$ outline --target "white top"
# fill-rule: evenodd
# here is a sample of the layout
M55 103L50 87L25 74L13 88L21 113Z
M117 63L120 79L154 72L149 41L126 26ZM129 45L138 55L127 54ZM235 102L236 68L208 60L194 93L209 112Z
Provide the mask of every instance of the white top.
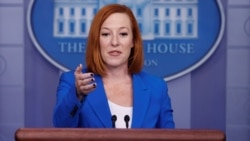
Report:
M118 128L126 128L126 123L124 119L125 115L128 115L129 117L128 128L131 128L132 116L132 111L133 107L127 107L119 105L114 103L109 100L108 99L109 108L110 106L111 115L116 115L117 119L115 122L115 127Z

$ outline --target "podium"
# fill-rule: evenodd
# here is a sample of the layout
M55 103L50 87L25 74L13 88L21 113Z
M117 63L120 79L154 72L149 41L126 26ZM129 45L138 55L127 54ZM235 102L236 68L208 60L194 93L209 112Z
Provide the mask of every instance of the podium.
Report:
M116 129L108 128L104 129L100 128L19 128L15 133L15 140L18 141L225 141L226 139L224 132L217 130L204 130L182 129Z

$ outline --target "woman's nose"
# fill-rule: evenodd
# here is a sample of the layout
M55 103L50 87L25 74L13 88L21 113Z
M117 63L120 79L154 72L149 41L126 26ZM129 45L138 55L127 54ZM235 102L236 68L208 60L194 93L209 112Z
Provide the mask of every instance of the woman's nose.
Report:
M115 47L119 45L118 38L115 36L113 36L111 43L111 45Z

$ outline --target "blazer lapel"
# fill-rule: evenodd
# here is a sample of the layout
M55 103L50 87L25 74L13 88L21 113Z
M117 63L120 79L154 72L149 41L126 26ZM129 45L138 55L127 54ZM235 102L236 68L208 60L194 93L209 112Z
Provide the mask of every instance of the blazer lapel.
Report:
M144 82L139 75L135 74L133 76L133 113L132 124L132 128L140 128L142 126L142 122L145 116L145 114L149 105L150 96L150 92L146 85L145 87L145 85Z
M144 83L144 82L138 74L134 74L133 77L133 109L132 128L141 128L142 126L142 122L144 118L149 105L150 96L150 92L148 88ZM100 76L95 76L95 80L97 84L97 86L95 90L91 92L88 96L88 101L90 104L93 110L105 128L112 128L111 115L110 108L109 110L108 100L105 94L105 90L104 89L102 80Z
M95 90L91 92L88 96L88 100L92 108L92 109L95 113L105 128L112 128L111 115L111 114L107 100L107 99L103 85L103 84L102 80L100 76L95 76L95 81L97 84L97 86Z

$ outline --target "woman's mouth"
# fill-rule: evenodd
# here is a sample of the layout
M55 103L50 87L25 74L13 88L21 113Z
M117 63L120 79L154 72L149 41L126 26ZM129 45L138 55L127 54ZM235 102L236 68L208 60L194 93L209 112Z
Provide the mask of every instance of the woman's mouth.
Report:
M118 56L122 53L119 51L111 51L107 53L111 56Z

